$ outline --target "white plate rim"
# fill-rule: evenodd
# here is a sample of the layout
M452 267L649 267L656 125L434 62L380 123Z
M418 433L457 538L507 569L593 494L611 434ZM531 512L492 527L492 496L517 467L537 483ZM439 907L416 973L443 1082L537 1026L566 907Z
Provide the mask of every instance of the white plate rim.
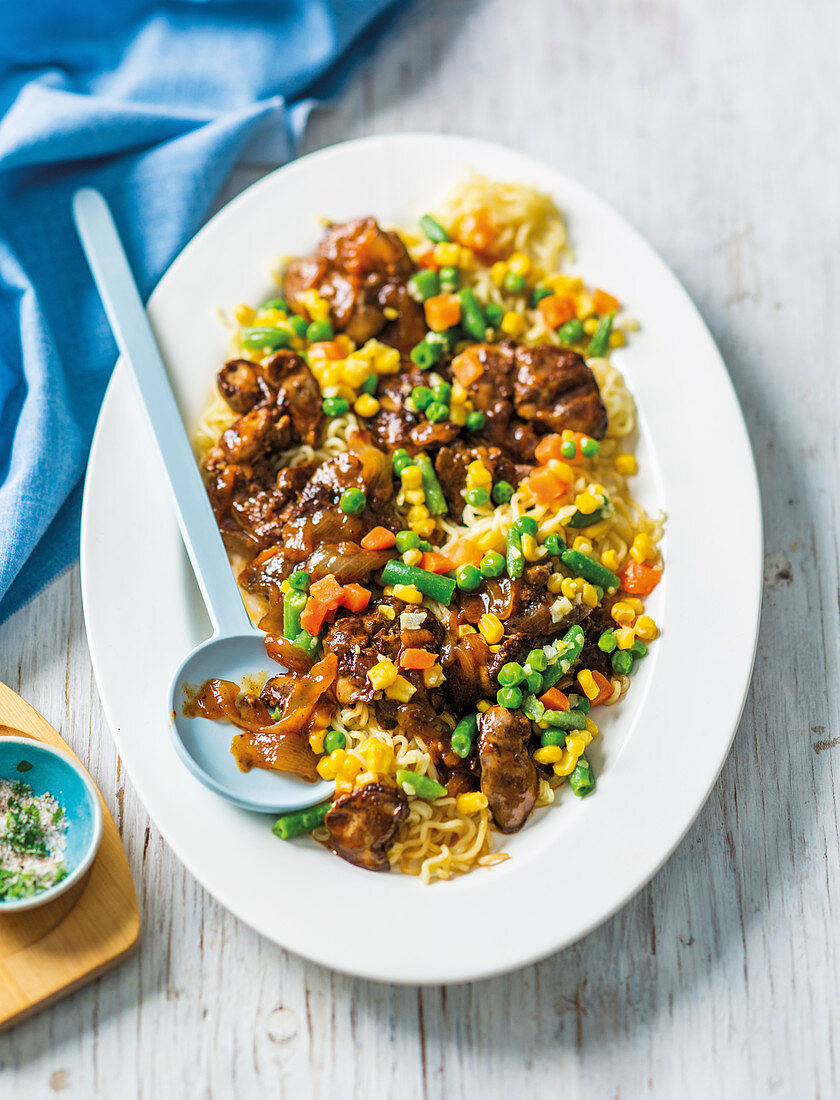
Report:
M438 945L442 960L435 971L428 969L428 953L408 962L376 959L375 941L368 937L359 953L359 940L345 948L312 941L314 936L267 918L230 895L191 849L189 838L160 823L166 814L148 783L136 781L133 764L139 762L121 722L122 706L113 698L107 682L105 645L93 607L96 603L96 494L97 471L107 456L99 457L116 391L127 382L125 367L120 363L108 387L93 442L83 505L81 567L83 600L94 671L108 722L138 793L175 853L207 889L242 920L288 949L334 969L377 980L418 984L472 980L498 974L533 962L577 940L612 915L648 882L678 845L706 801L728 753L747 695L756 645L761 596L762 530L758 481L744 421L732 384L708 329L684 289L653 249L610 207L583 186L533 158L492 143L449 135L425 134L386 134L345 142L311 154L270 174L247 189L210 220L170 267L148 302L152 318L174 275L187 263L196 243L216 234L247 204L252 204L292 174L323 170L348 157L373 157L401 151L408 156L445 149L465 163L500 158L512 167L511 176L553 178L554 189L602 216L605 224L621 231L651 271L655 271L691 326L715 386L725 398L725 419L738 455L735 473L742 503L742 517L735 530L745 541L736 566L743 591L738 625L737 688L730 688L722 708L721 729L712 740L713 750L702 744L690 804L677 815L672 804L666 808L680 819L653 842L641 837L639 849L628 847L626 836L612 838L623 854L637 866L626 882L592 912L514 947L503 936L498 943L501 953L490 961L467 953L458 958ZM481 879L467 889L469 896L496 895L501 891L488 884L495 871L469 875L458 884ZM444 906L464 914L473 907L462 903L463 888L452 883L429 887L433 892L452 891ZM567 809L589 810L595 799ZM650 702L650 684L645 684L644 703ZM347 876L333 875L344 890ZM375 877L346 868L364 880ZM480 946L496 943L490 935ZM636 823L628 820L628 834ZM666 650L666 635L659 644Z

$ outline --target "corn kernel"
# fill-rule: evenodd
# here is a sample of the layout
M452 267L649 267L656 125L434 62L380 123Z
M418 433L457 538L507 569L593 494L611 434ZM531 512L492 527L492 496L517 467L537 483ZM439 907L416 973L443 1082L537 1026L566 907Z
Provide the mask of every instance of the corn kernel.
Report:
M508 265L502 261L498 261L491 266L490 271L491 280L497 287L501 287L508 272Z
M576 551L587 554L592 554L592 544L585 536L577 536L573 542L572 548Z
M568 600L574 600L577 594L577 586L572 578L563 577L560 583L560 591Z
M305 290L301 295L300 299L311 319L317 321L321 321L326 320L329 315L329 303L318 294L317 290L313 289Z
M458 427L463 427L466 423L468 411L464 404L451 406L449 412L449 420Z
M521 537L521 542L523 554L526 560L532 562L538 561L545 555L545 551L538 545L534 537L526 534Z
M589 332L587 325L588 321L594 322L593 333L597 327L598 322L596 318L590 316L593 311L593 301L592 296L584 292L579 295L576 302L576 308L577 318L584 321L584 331Z
M237 322L241 325L250 325L254 318L255 314L253 309L246 304L239 304L234 311L234 316Z
M340 333L333 338L333 343L337 345L342 357L348 357L355 349L355 344L353 340L344 333Z
M564 578L562 574L555 572L550 575L547 582L547 588L550 593L557 594L561 593L562 582Z
M445 681L445 675L441 666L437 663L423 671L423 678L425 687L432 688L440 686Z
M389 687L385 689L385 694L388 698L403 702L408 702L415 693L416 689L409 681L399 674L394 683Z
M356 777L365 769L356 758L346 754L346 758L336 770L336 780L352 785Z
M635 635L644 641L652 641L658 636L658 629L657 625L652 617L647 615L641 615L636 622L635 627Z
M358 746L358 750L371 771L380 774L387 774L392 768L394 761L394 753L392 747L379 739L372 736L363 740Z
M490 708L491 704L486 700L479 700L477 704L476 703L476 708L479 713L484 713Z
M422 504L418 504L413 506L409 509L408 516L409 523L412 525L415 523L429 518L430 514L426 506Z
M582 669L577 676L577 681L586 696L590 701L596 698L599 693L599 689L593 677L591 670L587 669Z
M507 261L509 269L516 274L526 277L529 275L532 269L532 263L529 257L525 254L521 252L514 252Z
M566 746L571 755L579 758L585 749L586 745L585 739L581 737L579 733L569 733L566 738Z
M422 559L422 552L418 549L414 548L403 553L402 558L403 562L409 565L414 566L419 565Z
M309 736L309 744L313 752L319 755L323 754L324 748L325 729L315 729Z
M371 365L367 360L358 358L358 354L346 358L343 362L342 376L342 380L352 387L359 388L371 372ZM365 394L366 398L372 395Z
M323 385L328 387L333 386L338 388L344 380L343 373L343 363L334 361L328 366L324 366L320 372Z
M436 524L433 518L427 518L416 522L410 525L412 530L422 538L427 539L433 534L436 528Z
M418 466L408 466L402 470L400 476L402 485L404 489L416 489L422 487L422 475Z
M488 646L491 653L497 653L501 648L500 644L492 644Z
M396 320L399 316L399 311L393 307L387 306L383 308L383 314L386 319L391 321Z
M644 604L640 598L629 596L624 596L621 602L625 604L633 610L637 615L641 615L645 609Z
M504 552L506 548L506 541L505 536L498 528L493 528L474 540L479 549L484 553L489 551Z
M486 808L488 804L487 796L482 792L467 792L457 796L456 801L456 808L459 813L466 815L477 813Z
M496 615L489 613L481 616L478 623L479 630L489 645L500 643L504 635L504 628L502 623Z
M584 604L590 608L595 608L598 604L598 596L594 586L589 583L584 583L582 591L582 599Z
M590 736L590 738L593 737L599 733L599 728L587 714L586 719L586 731Z
M596 319L592 317L587 317L583 322L583 326L584 332L588 335L593 335L597 329L598 323ZM581 316L579 312L577 316Z
M585 746L588 746L591 742L594 736L586 729L580 731L576 731L581 738Z
M316 765L316 769L321 778L328 779L333 779L337 774L339 769L347 758L346 750L338 749L328 756L321 758Z
M614 572L618 571L619 565L619 560L617 552L613 549L607 549L601 553L601 563L607 568Z
M394 608L385 604L381 604L378 609L378 614L389 621L395 621L396 613Z
M367 678L375 690L383 689L394 683L398 675L398 670L392 661L386 657L380 657L377 663L367 672ZM395 586L395 596L397 587L406 587L404 586Z
M557 764L562 760L564 753L562 746L556 745L550 745L539 748L533 755L534 760L538 763L543 764Z
M376 398L369 394L361 394L355 402L353 407L357 414L363 417L371 417L377 414L380 408L380 403Z
M467 470L467 481L470 487L479 487L490 488L492 484L492 475L482 461L476 460L469 464Z
M462 384L456 380L452 385L451 404L462 404L467 400L468 392Z
M514 311L507 311L503 316L500 327L505 334L515 338L524 332L526 325L525 319L518 313Z
M616 623L620 625L627 626L631 625L636 618L636 614L632 607L624 601L614 603L611 609L611 616Z
M285 581L281 582L280 589L281 593L285 594L291 590L291 586L289 585L288 580L283 580Z
M656 549L650 537L645 533L639 533L633 540L630 550L631 555L637 563L642 563L656 557Z
M577 495L575 502L576 509L585 515L592 515L600 506L600 501L590 492L587 490Z
M564 752L562 760L553 766L554 774L560 777L566 777L573 771L577 763L577 759L567 752Z
M624 346L625 342L625 336L623 332L619 330L613 330L610 334L608 341L610 348L618 348Z
M407 585L399 584L394 586L393 594L395 598L402 600L407 603L418 605L422 603L423 597L422 593L413 585Z
M634 629L630 627L623 627L615 632L615 636L618 650L627 650L631 648L635 641L636 635Z
M436 263L440 266L458 266L461 250L459 245L454 242L440 242L435 246L433 255Z
M425 491L421 488L407 490L405 493L405 498L408 503L414 505L424 505L426 498Z
M564 296L576 295L583 289L583 282L581 277L561 274L557 274L549 277L545 281L546 285L556 294Z

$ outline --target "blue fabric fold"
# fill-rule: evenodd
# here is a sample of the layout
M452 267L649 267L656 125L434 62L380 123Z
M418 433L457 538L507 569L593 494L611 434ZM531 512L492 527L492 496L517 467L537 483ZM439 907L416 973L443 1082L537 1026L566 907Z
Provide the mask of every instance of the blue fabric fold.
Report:
M206 216L232 167L254 140L278 163L292 156L312 104L331 95L392 21L400 5L393 0L175 0L166 3L102 0L42 0L38 4L0 4L0 345L0 623L31 598L77 558L82 476L98 410L117 353L72 226L69 201L77 186L101 188L110 202L144 299Z

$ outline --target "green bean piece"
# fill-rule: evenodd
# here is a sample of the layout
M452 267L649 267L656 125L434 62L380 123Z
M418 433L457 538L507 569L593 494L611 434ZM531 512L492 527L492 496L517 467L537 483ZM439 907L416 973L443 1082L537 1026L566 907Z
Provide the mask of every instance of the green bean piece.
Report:
M271 350L289 347L292 338L290 332L285 329L274 327L250 327L241 329L240 342L245 349L258 349L267 348Z
M527 717L533 721L538 721L542 720L545 714L545 706L535 695L529 694L524 699L521 705L521 710Z
M454 579L434 573L416 566L409 565L397 559L391 559L384 567L382 573L383 584L390 585L404 584L416 587L423 594L442 603L447 605L451 602L455 589L456 583Z
M543 692L554 686L563 676L564 672L560 662L554 661L549 663L547 669L542 673L543 683Z
M377 373L370 373L362 383L359 388L360 392L373 396L376 394L379 380Z
M331 729L327 731L324 740L324 754L329 755L335 751L344 749L346 746L346 736L341 730Z
M441 358L443 351L436 345L428 342L425 338L411 349L410 354L411 360L422 369L429 369Z
M582 711L576 710L561 711L547 709L544 716L549 725L564 730L580 730L586 728L586 716Z
M521 544L521 535L514 525L509 528L506 536L507 552L506 559L508 575L512 581L518 579L523 575L525 560Z
M446 795L446 788L428 776L423 776L409 770L399 769L396 774L397 783L401 788L407 789L409 793L429 801L433 801Z
M287 323L296 338L300 339L305 338L308 326L308 322L302 317L298 315L293 315L288 319Z
M284 298L279 296L268 300L261 306L261 310L275 310L287 313L287 315L290 311L289 303Z
M486 339L488 325L485 316L472 288L466 287L457 292L461 303L461 324L467 333L476 339L482 341Z
M584 797L592 792L595 787L595 776L591 765L585 753L579 757L575 768L569 776L569 782L574 794L580 797Z
M292 589L303 592L307 591L310 585L311 579L310 573L304 570L295 570L289 575L288 582Z
M309 631L303 630L293 639L295 645L306 653L311 657L315 657L320 647L320 640L318 635L312 635Z
M552 296L554 292L549 287L542 285L537 285L532 292L530 302L532 308L536 308L541 300L544 298Z
M333 326L328 320L312 321L307 328L306 337L309 343L316 343L331 340L334 334Z
M449 236L447 232L439 222L431 214L425 214L419 220L419 227L426 237L434 243L439 243L449 241Z
M458 269L452 266L442 266L439 270L439 279L441 291L451 293L457 290L460 285L460 275Z
M591 526L600 521L608 512L608 507L606 504L597 508L590 514L582 513L578 508L569 519L565 520L565 526L575 528L583 528Z
M415 462L421 473L422 483L426 499L425 504L431 515L445 515L448 509L447 501L430 459L427 454L421 452L416 457Z
M607 349L615 313L611 312L602 317L594 334L587 348L587 355L590 357L602 357Z
M288 640L293 641L301 631L300 617L307 604L307 595L303 592L292 589L284 594L283 613L283 633Z
M579 658L585 641L584 633L580 626L574 624L567 632L562 640L564 650L559 653L556 664L562 669L561 675L566 675Z
M617 590L620 584L619 577L593 558L579 551L568 549L561 554L561 561L569 568L584 579L600 586L606 590L612 589Z
M422 302L438 294L439 290L438 274L434 270L428 269L421 269L408 280L407 287L409 295L418 302Z
M451 745L454 752L462 759L466 758L471 753L473 741L477 733L477 714L473 713L462 718L453 730L451 737Z
M503 319L505 311L502 306L494 302L490 302L484 308L485 317L489 325L495 328L499 327Z
M562 324L558 330L558 336L562 344L567 346L578 342L583 339L585 333L581 320L574 319Z
M571 709L581 711L584 715L588 715L591 708L591 704L589 700L585 695L581 695L576 693L571 693L568 697Z
M619 675L629 675L633 668L634 660L632 653L628 650L617 650L611 654L611 662L613 670Z
M272 832L280 839L287 840L303 833L310 832L323 825L327 813L331 806L331 802L327 801L319 805L281 815L272 826Z

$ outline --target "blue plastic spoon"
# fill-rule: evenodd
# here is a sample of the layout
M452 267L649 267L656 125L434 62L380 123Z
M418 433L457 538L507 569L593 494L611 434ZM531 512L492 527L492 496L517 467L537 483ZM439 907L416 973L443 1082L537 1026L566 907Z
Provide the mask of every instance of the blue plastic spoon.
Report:
M132 371L167 472L182 535L213 627L212 637L193 650L175 672L169 694L168 717L175 750L192 773L206 786L242 808L266 812L284 812L312 805L327 798L334 791L331 782L310 783L288 774L260 769L242 773L230 751L230 728L202 718L189 718L183 714L184 688L214 678L238 681L272 667L263 644L264 636L252 624L245 609L159 351L108 206L100 192L86 188L74 193L73 216L89 266L120 350Z

